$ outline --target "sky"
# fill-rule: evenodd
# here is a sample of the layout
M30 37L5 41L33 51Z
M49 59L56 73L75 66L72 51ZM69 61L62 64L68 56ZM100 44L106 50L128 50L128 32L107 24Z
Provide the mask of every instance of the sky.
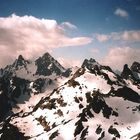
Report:
M140 0L0 0L0 67L4 67L7 63L8 64L12 63L21 53L26 59L34 59L46 52L48 52L62 64L66 67L74 66L78 65L79 67L85 58L93 58L97 61L104 65L108 65L115 69L123 70L123 65L127 63L130 67L134 61L140 62Z

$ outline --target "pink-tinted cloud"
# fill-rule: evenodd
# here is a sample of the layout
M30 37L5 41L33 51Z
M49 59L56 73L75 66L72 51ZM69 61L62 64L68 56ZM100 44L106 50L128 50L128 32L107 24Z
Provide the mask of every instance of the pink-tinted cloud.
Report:
M109 35L101 34L96 34L96 39L100 42L105 42L109 40L110 38L110 36Z
M80 67L82 63L80 60L69 59L67 58L60 57L57 59L60 63L61 64L66 68L69 68L77 66Z
M135 42L140 42L140 30L133 30L129 31L117 32L113 32L109 34L96 34L95 37L99 42L105 42L111 40L116 41L120 41Z
M113 69L117 69L122 70L124 65L124 64L128 64L130 67L134 61L136 61L140 62L140 48L123 47L114 47L116 48L111 48L108 53L105 57L105 58L102 59L101 62L102 63L105 65L108 65L112 67Z
M112 38L112 39L117 40L129 41L134 42L140 42L140 30L133 30L129 31L126 31L118 33L113 33L111 34Z
M5 17L0 17L0 66L2 66L13 61L17 56L17 55L21 54L25 56L27 58L31 58L39 56L48 51L49 52L56 48L62 47L73 46L80 46L88 44L92 42L92 39L88 37L70 37L65 34L65 28L66 24L70 28L75 28L73 27L75 26L68 22L64 23L65 25L63 28L61 24L58 24L55 20L43 19L39 19L35 17L31 16L23 16L21 17L14 14L9 17L3 18Z
M90 51L94 54L98 54L100 52L99 49L95 48L94 48Z

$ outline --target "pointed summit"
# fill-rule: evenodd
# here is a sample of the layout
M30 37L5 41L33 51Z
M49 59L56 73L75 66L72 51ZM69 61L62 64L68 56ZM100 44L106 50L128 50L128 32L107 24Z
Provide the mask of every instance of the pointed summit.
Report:
M135 79L131 70L128 66L129 65L125 64L121 75L124 79Z
M47 52L41 57L44 59L52 59L52 56Z
M37 67L37 69L36 74L41 75L48 76L53 74L54 73L57 75L61 75L62 73L66 71L64 67L56 60L47 52L48 53L46 53L41 57L38 58L35 62L35 63Z
M45 53L44 54L43 56L45 57L46 56L52 56L47 52Z
M24 60L23 56L21 55L19 55L18 58L18 60Z
M13 66L17 69L20 67L24 66L25 68L26 66L29 62L27 59L26 61L22 55L19 55L18 57L13 64Z

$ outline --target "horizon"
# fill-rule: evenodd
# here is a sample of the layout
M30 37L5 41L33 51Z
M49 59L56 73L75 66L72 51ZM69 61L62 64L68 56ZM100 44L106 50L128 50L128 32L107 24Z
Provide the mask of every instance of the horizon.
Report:
M27 59L32 59L36 57L40 56L44 54L44 52L48 52L56 59L66 67L71 66L69 65L75 66L81 64L85 58L94 58L98 62L105 65L108 65L114 69L122 70L124 64L131 65L135 61L140 62L140 0L117 0L119 1L111 0L104 1L90 0L73 0L69 1L59 0L60 1L52 0L42 0L41 2L38 0L35 2L31 0L26 1L22 0L19 2L18 0L12 1L5 0L1 0L0 10L1 8L0 17L0 67L9 64L15 60L17 56L21 54Z
M20 54L14 59L16 60L14 60L10 63L5 65L4 67L0 67L0 69L6 68L8 65L13 65L11 64L16 63L14 62L20 58L18 57L21 57L25 60L29 61L31 63L35 62L38 58L42 57L46 54L48 54L52 56L50 57L52 57L56 60L57 60L59 64L60 62L60 64L64 69L68 69L76 67L80 68L83 64L86 59L88 60L93 59L96 61L94 62L96 62L103 66L107 66L108 65L104 65L100 63L97 61L96 60L97 59L91 58L86 58L81 61L82 62L78 64L80 65L71 66L70 64L66 66L63 65L65 65L64 61L60 60L59 61L53 56L52 55L51 53L47 52L45 52L45 53L40 56L39 56L35 58L30 59L26 59L22 54ZM134 61L133 63L129 65L128 64L124 64L122 65L122 69L113 69L111 68L113 67L109 66L115 73L120 75L123 70L125 65L128 65L128 68L130 68L133 64L134 63L138 61Z

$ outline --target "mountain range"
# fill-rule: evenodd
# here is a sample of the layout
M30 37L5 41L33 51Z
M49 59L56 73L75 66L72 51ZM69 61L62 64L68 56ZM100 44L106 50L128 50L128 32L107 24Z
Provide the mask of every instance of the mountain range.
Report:
M81 66L82 67L65 68L47 52L44 55L33 61L27 60L21 55L10 65L0 69L0 140L74 140L130 140L128 139L136 140L140 139L140 62L134 62L130 68L126 63L120 75L116 74L109 66L104 66L100 64L94 59L85 59Z

